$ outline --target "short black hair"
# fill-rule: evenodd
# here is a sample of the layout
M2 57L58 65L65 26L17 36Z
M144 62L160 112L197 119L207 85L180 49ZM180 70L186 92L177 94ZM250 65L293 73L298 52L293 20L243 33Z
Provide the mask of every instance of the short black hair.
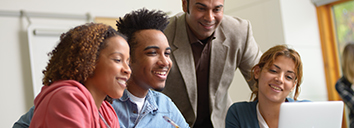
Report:
M158 30L163 32L163 31L169 23L167 14L164 12L160 10L151 10L151 11L145 8L144 8L131 12L127 14L122 18L119 18L116 25L119 32L127 36L128 38L128 43L130 47L130 54L132 57L135 47L137 43L135 39L135 33L141 30L152 29Z

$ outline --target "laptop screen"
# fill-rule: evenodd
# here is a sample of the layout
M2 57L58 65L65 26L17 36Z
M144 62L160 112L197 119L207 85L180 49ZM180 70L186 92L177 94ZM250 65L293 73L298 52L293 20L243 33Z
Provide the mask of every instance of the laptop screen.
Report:
M343 111L344 107L343 106L343 102L341 101L325 101L321 102L286 102L282 103L280 110L279 121L278 128L341 128Z

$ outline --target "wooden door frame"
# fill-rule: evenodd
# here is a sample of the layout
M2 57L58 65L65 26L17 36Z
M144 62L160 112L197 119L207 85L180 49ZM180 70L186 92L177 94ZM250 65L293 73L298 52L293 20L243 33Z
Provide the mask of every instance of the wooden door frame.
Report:
M350 1L352 0L342 0L340 1L339 1L324 5L316 7L320 37L321 43L322 53L324 65L325 76L328 96L328 100L331 101L335 101L342 100L338 94L335 88L335 85L337 81L341 76L340 69L339 57L338 52L335 27L332 9L333 5L334 5ZM346 128L347 127L346 122L346 118L347 118L344 113L343 116L342 128Z

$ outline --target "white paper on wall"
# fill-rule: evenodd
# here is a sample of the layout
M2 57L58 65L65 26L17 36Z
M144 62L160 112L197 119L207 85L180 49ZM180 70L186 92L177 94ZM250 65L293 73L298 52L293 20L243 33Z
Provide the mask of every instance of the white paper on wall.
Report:
M35 25L33 24L28 27L28 32L27 30L28 35L29 51L31 68L32 82L33 87L34 97L36 97L40 91L43 85L42 83L43 75L42 71L44 70L47 65L48 61L49 63L49 58L48 53L52 51L59 41L60 35L68 30L72 27L68 26L55 26Z

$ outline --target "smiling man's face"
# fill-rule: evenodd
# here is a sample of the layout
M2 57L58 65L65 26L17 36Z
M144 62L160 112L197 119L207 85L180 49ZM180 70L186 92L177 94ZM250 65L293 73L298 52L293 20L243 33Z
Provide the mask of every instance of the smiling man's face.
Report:
M172 66L172 62L170 58L171 49L169 45L166 37L161 31L152 29L147 29L136 32L135 36L135 40L137 44L132 54L134 54L131 63L132 74L131 79L137 85L145 90L151 88L160 91L165 87L165 83L168 74Z
M200 40L203 40L209 37L213 34L215 30L221 22L221 21L223 17L223 8L224 0L189 0L189 5L187 0L183 0L183 9L185 13L186 11L186 21L194 35Z

